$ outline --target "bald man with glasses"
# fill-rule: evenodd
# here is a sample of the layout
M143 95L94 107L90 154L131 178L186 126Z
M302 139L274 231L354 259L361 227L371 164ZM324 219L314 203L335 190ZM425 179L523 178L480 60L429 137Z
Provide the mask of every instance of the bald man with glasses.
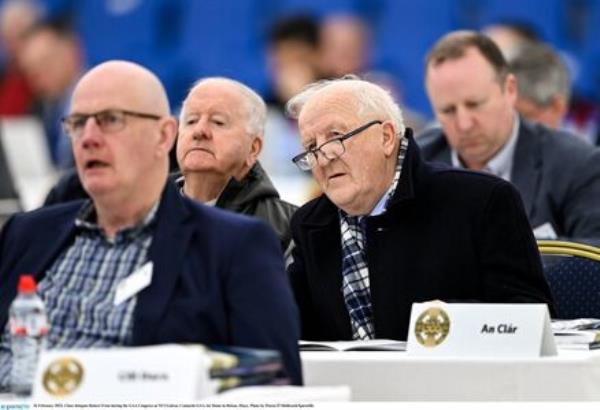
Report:
M104 110L97 113L91 114L72 114L66 117L61 120L65 133L73 139L80 139L84 131L85 126L89 118L93 118L100 129L105 133L111 133L120 131L125 128L127 116L138 118L154 120L161 120L160 116L152 114L142 113L124 110Z
M552 310L552 299L543 275L538 252L519 195L513 186L499 178L430 164L423 161L409 129L405 128L400 109L390 95L379 86L351 75L341 79L324 81L313 84L289 101L287 108L291 116L297 118L304 150L292 160L302 171L311 171L324 194L300 208L292 218L293 261L288 270L301 316L302 338L309 340L340 340L386 338L406 340L412 303L436 300L451 302L518 303L522 302L547 303Z
M165 90L155 75L139 65L122 61L111 61L97 66L84 75L74 90L70 112L62 124L70 137L78 175L85 190L91 199L69 202L14 216L5 225L0 236L0 390L7 387L11 365L10 334L7 323L9 305L15 296L18 276L23 273L34 273L39 284L38 291L46 304L50 326L47 345L51 349L150 345L168 343L195 343L251 347L280 351L286 376L295 385L302 380L297 344L299 333L297 312L285 270L281 248L273 231L263 222L202 205L180 194L176 185L168 180L169 152L175 140L178 125L171 115Z

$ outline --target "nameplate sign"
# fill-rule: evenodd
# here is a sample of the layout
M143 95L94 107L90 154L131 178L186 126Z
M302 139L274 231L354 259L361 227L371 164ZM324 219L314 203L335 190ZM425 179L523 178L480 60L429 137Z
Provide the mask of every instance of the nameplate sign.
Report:
M535 357L556 355L556 347L551 329L548 310L546 304L462 304L430 302L413 304L411 314L407 348L408 355L421 356L474 357Z
M215 394L214 388L209 382L210 360L203 346L197 345L172 345L126 348L57 350L45 352L41 356L34 383L33 402L58 402L102 403L127 402L131 401L140 403L163 402L190 402Z

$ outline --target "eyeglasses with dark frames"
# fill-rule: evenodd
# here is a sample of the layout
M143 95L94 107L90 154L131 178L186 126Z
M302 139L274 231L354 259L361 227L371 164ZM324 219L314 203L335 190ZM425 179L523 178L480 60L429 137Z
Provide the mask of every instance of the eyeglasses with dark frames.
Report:
M373 120L339 137L334 138L325 142L319 146L302 153L291 159L298 167L301 171L309 171L317 164L318 158L317 153L319 153L329 160L333 160L342 156L345 152L344 141L364 131L375 124L383 124L383 122L379 120Z
M93 118L102 132L107 133L112 133L120 131L125 128L127 116L145 119L155 120L159 120L163 117L157 115L124 110L110 109L90 114L72 114L61 119L64 132L73 139L79 139L83 134L86 125L89 118Z

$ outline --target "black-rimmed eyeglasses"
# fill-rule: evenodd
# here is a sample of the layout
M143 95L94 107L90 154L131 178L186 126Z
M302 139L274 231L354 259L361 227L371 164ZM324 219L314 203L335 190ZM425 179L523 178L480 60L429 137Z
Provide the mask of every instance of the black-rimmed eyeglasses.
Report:
M122 130L126 124L126 116L130 116L145 119L158 120L162 117L157 115L124 110L104 110L96 113L88 114L72 114L61 119L63 127L65 133L73 139L77 139L81 137L89 118L93 117L100 130L105 133L113 133Z
M364 131L373 125L378 124L383 124L383 122L379 120L374 120L363 125L339 137L334 138L325 142L319 146L302 153L291 159L298 167L301 171L309 171L316 165L318 160L317 153L319 153L329 160L333 160L342 156L345 152L344 141Z

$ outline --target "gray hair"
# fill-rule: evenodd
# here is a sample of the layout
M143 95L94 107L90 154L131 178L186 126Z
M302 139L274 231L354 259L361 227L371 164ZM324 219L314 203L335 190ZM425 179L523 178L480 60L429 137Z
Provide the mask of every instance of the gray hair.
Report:
M559 96L563 96L568 103L571 91L571 83L568 71L560 56L550 47L544 44L531 42L524 44L518 48L509 63L511 72L516 76L519 96L530 100L539 106L546 107L550 105L554 97Z
M404 135L405 126L401 110L399 106L394 100L390 92L379 85L361 79L355 75L346 75L346 76L336 79L318 81L309 85L298 94L290 99L286 105L286 113L292 118L297 119L307 101L315 97L327 88L340 84L353 93L357 105L358 115L363 116L370 114L376 114L381 115L385 118L377 118L383 120L390 120L394 125L397 131L400 136Z
M200 85L211 82L220 82L228 84L236 88L241 96L245 106L246 120L246 130L249 134L263 138L267 115L267 108L263 99L252 89L239 81L224 77L206 77L200 79L194 83L182 104L180 115L180 124L183 123L183 119L185 115L185 106L190 94Z

